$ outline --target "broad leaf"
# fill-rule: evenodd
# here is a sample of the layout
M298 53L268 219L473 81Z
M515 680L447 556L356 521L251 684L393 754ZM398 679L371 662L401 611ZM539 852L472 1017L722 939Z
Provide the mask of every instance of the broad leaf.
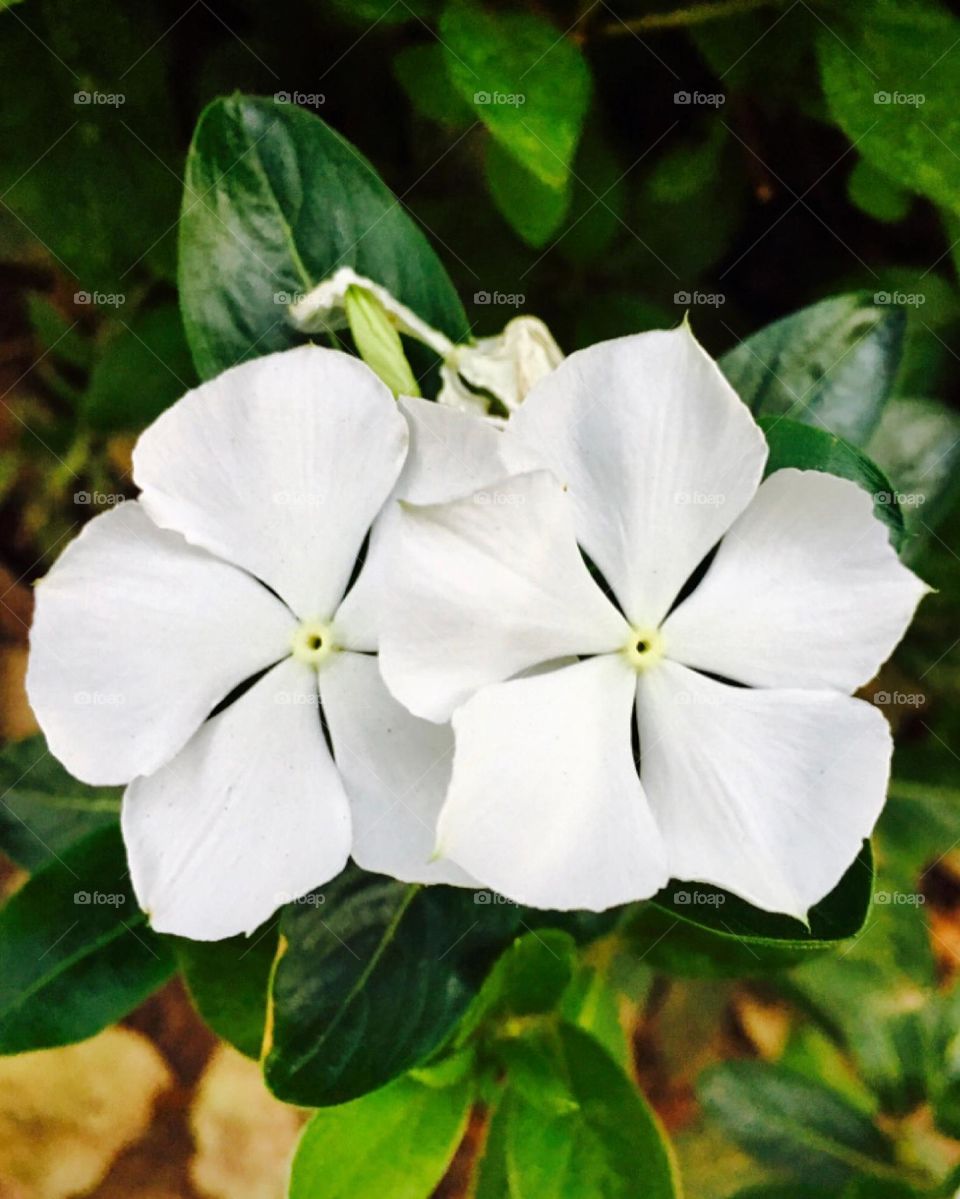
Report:
M672 1152L655 1115L632 1083L592 1037L571 1025L560 1025L554 1036L554 1071L569 1099L567 1110L550 1112L525 1097L508 1082L506 1117L506 1160L510 1199L581 1199L586 1195L602 1195L606 1199L674 1199L680 1189Z
M289 322L289 305L343 265L382 284L423 319L459 341L469 333L464 313L450 280L421 231L366 160L348 142L317 117L296 106L253 97L237 96L214 101L200 117L188 158L180 230L179 278L185 329L197 369L205 379L242 360L283 349L305 339Z
M566 187L587 110L591 88L590 72L579 48L558 29L533 12L511 11L492 13L470 0L454 0L441 16L439 34L450 79L462 99L473 106L475 116L510 155L541 183L558 190Z
M821 429L862 446L878 424L900 363L905 317L896 305L878 305L857 294L829 298L768 325L723 355L719 363L730 383L756 416L785 416Z
M644 954L644 960L674 974L720 976L757 975L789 966L833 948L862 930L869 914L873 873L872 853L866 841L860 854L831 893L809 911L809 931L794 918L762 911L731 894L703 884L673 883L650 902L639 905L625 927L625 932Z
M766 1165L783 1167L805 1182L825 1186L839 1185L857 1172L881 1177L892 1172L893 1146L886 1136L867 1118L830 1089L789 1070L759 1062L740 1061L724 1063L705 1072L698 1089L704 1108L734 1142Z
M343 1105L327 1108L316 1113L304 1131L294 1159L289 1193L290 1199L380 1199L427 1199L442 1177L464 1133L474 1092L468 1077L446 1087L431 1086L407 1074L382 1089Z
M769 446L766 475L787 467L827 472L852 481L869 493L873 498L875 515L889 526L892 544L899 549L905 537L905 528L897 491L882 470L852 444L825 430L782 417L768 417L759 421Z
M27 870L35 870L54 860L71 845L92 831L117 822L120 808L119 788L95 788L76 781L50 753L41 735L5 746L0 752L0 848Z
M851 10L835 9L830 28L821 29L817 44L823 87L831 115L855 145L858 153L906 188L926 195L941 205L960 212L960 162L953 148L960 133L960 125L955 98L960 82L960 62L946 50L960 40L960 20L935 0L872 0Z
M261 1051L266 1023L270 975L278 944L277 917L248 936L240 936L214 942L197 942L182 938L171 938L178 966L199 1014L215 1033L247 1056L257 1058Z
M129 887L124 849L118 827L112 826L93 833L42 868L9 901L0 912L0 1053L13 1053L65 1044L86 1038L120 1019L164 982L174 970L169 946L149 930Z
M422 888L349 869L308 901L287 906L281 921L282 945L272 984L272 1041L265 1058L265 1074L270 1089L287 1102L316 1106L340 1103L377 1088L427 1059L449 1036L478 989L491 956L511 940L520 921L520 910L513 905L474 904L474 892L440 886Z

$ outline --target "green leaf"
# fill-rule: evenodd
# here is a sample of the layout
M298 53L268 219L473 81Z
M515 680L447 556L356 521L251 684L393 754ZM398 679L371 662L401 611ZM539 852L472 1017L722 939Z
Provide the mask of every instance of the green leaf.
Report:
M606 1199L673 1199L680 1189L672 1152L655 1115L633 1085L593 1038L571 1025L560 1025L554 1036L554 1072L568 1094L568 1111L545 1111L543 1104L532 1103L512 1087L508 1093L506 1155L510 1199L581 1199L586 1195L602 1195Z
M420 396L420 391L404 352L399 333L389 320L379 300L368 291L357 286L347 288L344 307L346 316L354 342L361 358L396 395Z
M473 1096L472 1083L467 1077L448 1087L432 1087L405 1075L384 1088L346 1104L318 1111L304 1130L293 1161L289 1199L357 1199L427 1199L441 1179L465 1131Z
M51 353L54 358L79 369L86 369L89 365L92 349L90 341L79 331L75 320L70 320L48 299L43 295L31 291L27 297L28 314L31 326L42 347Z
M834 948L860 932L868 918L873 877L872 853L866 841L860 854L831 893L809 911L809 931L800 922L788 916L761 911L736 896L702 884L673 883L652 900L638 906L625 925L625 933L644 954L644 960L673 974L716 976L760 975L789 966Z
M50 753L42 735L6 745L0 752L0 849L26 869L33 871L56 859L74 843L94 830L117 823L120 806L120 788L92 788L75 780Z
M566 187L589 103L591 87L590 72L578 48L563 33L535 13L502 10L495 15L469 0L455 0L441 15L439 37L446 53L447 69L454 86L497 142L540 182L557 190Z
M423 116L439 124L459 129L467 129L474 121L473 106L465 101L454 88L447 69L445 55L440 44L435 42L407 47L399 52L393 61L394 73L414 108Z
M569 183L559 187L544 183L495 140L491 139L486 149L485 162L486 181L492 198L498 209L518 235L529 245L540 249L564 222L570 206L572 192Z
M953 149L960 134L960 119L954 97L960 85L960 64L950 53L940 52L960 40L960 21L943 6L931 0L873 0L852 10L835 9L830 28L821 29L817 44L823 87L831 116L870 163L904 187L926 195L956 212L960 210L960 162Z
M458 1029L457 1040L461 1045L485 1022L502 1021L511 1016L525 1016L552 1011L572 979L576 958L576 944L568 933L553 928L540 931L531 931L516 939L499 957Z
M867 446L869 454L887 474L900 497L899 504L906 530L919 537L931 532L948 514L960 493L960 415L935 400L896 398L887 405L880 423Z
M118 326L94 366L81 406L81 417L88 426L100 432L138 431L144 428L197 382L177 305L170 303L152 311L132 316L129 321L118 317Z
M278 945L278 922L273 920L247 937L239 936L215 942L197 942L182 938L169 938L190 995L201 1017L217 1035L251 1058L259 1058L266 1025L270 976Z
M703 1073L697 1091L708 1115L718 1122L732 1141L767 1165L782 1167L807 1183L828 1186L840 1185L856 1172L882 1177L892 1173L893 1149L891 1142L869 1119L828 1088L791 1071L761 1062L727 1062Z
M894 546L899 548L905 536L905 528L897 491L880 468L853 445L825 430L781 417L769 417L758 421L770 447L765 474L789 467L827 472L852 481L869 493L874 499L874 514L888 526Z
M847 180L847 191L849 200L868 215L879 221L895 223L904 219L910 210L912 197L885 174L877 169L866 159L861 158L856 163Z
M288 321L287 307L299 295L309 291L343 265L377 281L430 324L459 342L469 334L466 318L452 284L422 233L366 160L348 142L317 117L291 104L239 95L214 101L200 117L188 158L180 235L179 277L184 325L197 369L205 379L242 360L288 347L304 339Z
M128 884L125 854L119 828L114 826L96 831L38 871L0 910L0 960L4 963L0 981L0 1052L7 1054L60 1045L87 1038L121 1018L162 984L172 974L173 960L167 945L148 929Z
M855 293L829 298L766 326L723 355L719 363L728 380L756 416L782 416L823 429L862 447L879 423L883 407L890 394L901 357L905 317L901 309L889 304L876 304Z
M375 1089L427 1059L447 1039L478 989L491 954L511 940L521 916L515 905L475 905L473 892L440 886L421 888L349 869L315 896L316 902L288 905L281 920L282 945L272 984L272 1041L265 1059L265 1076L272 1091L287 1102L318 1106L343 1102Z

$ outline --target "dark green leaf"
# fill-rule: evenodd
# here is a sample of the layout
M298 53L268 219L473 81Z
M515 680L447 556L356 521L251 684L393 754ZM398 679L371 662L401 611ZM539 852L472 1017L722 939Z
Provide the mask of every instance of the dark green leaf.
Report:
M440 44L436 42L404 48L393 61L394 73L414 107L420 114L442 125L466 129L474 122L473 107L462 98L453 86L447 71L445 55Z
M385 1087L346 1104L318 1111L304 1130L293 1164L289 1197L297 1199L385 1199L427 1199L443 1175L463 1135L471 1107L473 1088L467 1077L448 1087L431 1086L406 1075Z
M704 1108L734 1142L765 1164L783 1167L806 1182L830 1187L844 1182L853 1174L864 1172L877 1177L893 1171L884 1167L893 1161L893 1148L887 1137L865 1116L827 1088L789 1070L758 1062L727 1062L704 1072L698 1090Z
M869 910L874 868L869 843L865 843L860 854L831 893L809 911L809 931L791 917L762 911L733 895L703 884L673 883L650 902L638 905L625 930L651 964L680 975L735 976L761 974L786 967L836 947L863 929Z
M278 920L274 919L247 937L239 936L216 942L196 942L181 938L170 938L178 965L197 1010L213 1031L249 1057L258 1058L262 1047L266 1022L270 975L278 944Z
M288 322L288 305L344 265L382 284L426 321L459 341L469 332L463 309L444 270L422 233L366 160L322 120L291 104L239 96L213 102L200 117L188 159L180 238L180 288L186 333L199 374L205 379L242 360L288 347L304 339Z
M875 304L859 294L850 294L829 298L768 325L723 355L718 363L737 392L756 416L784 416L826 430L861 447L877 426L900 363L905 316L894 304Z
M943 51L960 40L960 21L935 0L871 0L853 10L838 9L839 23L819 31L818 50L823 86L830 113L864 157L904 187L923 194L956 211L960 210L960 160L952 149L960 132L960 119L954 99L960 83L958 60Z
M515 905L474 904L474 892L439 886L420 888L350 869L323 890L323 902L290 904L282 917L281 932L285 940L275 972L272 993L272 1043L264 1064L270 1089L287 1102L318 1106L342 1102L375 1089L427 1059L448 1037L479 987L490 957L512 939L521 916Z
M160 986L173 971L172 955L166 944L148 929L128 884L125 854L119 828L114 826L96 831L44 866L12 897L0 913L0 1053L15 1053L83 1040L118 1020Z
M585 118L591 90L590 72L577 46L538 14L513 10L492 14L471 0L454 0L441 16L439 33L447 58L447 69L455 88L502 147L543 184L556 189L565 188Z
M561 1025L554 1036L554 1071L569 1095L569 1109L551 1114L511 1089L509 1097L506 1155L511 1199L581 1199L586 1195L615 1199L673 1199L680 1189L672 1152L656 1117L634 1086L592 1037L571 1025Z
M94 788L76 781L49 752L43 737L38 735L6 746L0 752L0 849L28 870L35 870L55 859L71 845L93 830L118 822L121 791L117 788Z
M889 526L892 543L899 549L905 537L904 521L896 490L881 469L853 445L825 430L782 417L762 417L759 422L769 446L766 474L789 467L805 470L823 471L850 480L873 496L875 516Z
M912 197L887 176L877 169L866 159L859 159L848 177L847 186L849 200L866 214L880 221L895 223L903 219L910 210Z
M563 223L571 203L571 189L569 184L558 187L544 183L495 140L491 139L486 149L485 166L487 184L496 206L511 226L522 239L534 248L541 248Z

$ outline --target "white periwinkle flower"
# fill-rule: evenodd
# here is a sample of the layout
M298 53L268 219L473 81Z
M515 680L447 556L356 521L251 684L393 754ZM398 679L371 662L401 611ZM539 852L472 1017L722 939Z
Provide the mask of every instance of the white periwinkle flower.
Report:
M800 917L835 885L875 823L884 801L892 745L881 712L849 694L872 677L902 635L926 586L899 562L864 490L828 474L787 468L762 481L768 448L751 414L686 328L622 338L573 354L531 393L506 432L535 448L545 466L448 504L404 507L389 610L381 639L381 664L388 686L415 714L440 722L453 714L456 748L451 784L438 824L438 850L485 884L520 902L546 907L598 909L649 896L671 876L725 887L760 907ZM719 541L716 556L692 591L684 587ZM592 576L583 554L603 576L610 596Z
M346 307L348 290L355 287L375 299L395 329L429 347L441 360L441 386L438 402L475 415L486 416L491 395L508 416L518 408L533 385L557 366L564 357L546 325L536 317L523 316L512 319L500 334L457 345L443 333L428 324L383 286L347 267L342 267L289 307L290 322L303 333L333 332L347 327Z
M501 454L503 436L491 426L423 400L396 401L366 365L340 352L305 346L238 366L184 396L142 435L134 452L134 476L142 495L91 521L38 587L28 680L30 699L53 752L79 779L98 784L127 783L121 819L135 891L156 929L210 940L255 928L286 898L302 894L335 876L351 853L363 867L412 881L470 883L464 872L449 862L432 862L436 817L450 775L451 729L411 717L383 687L375 654L384 602L382 569L395 503L380 511L391 493L416 500L447 499L516 467ZM367 561L351 587L358 556L372 525Z

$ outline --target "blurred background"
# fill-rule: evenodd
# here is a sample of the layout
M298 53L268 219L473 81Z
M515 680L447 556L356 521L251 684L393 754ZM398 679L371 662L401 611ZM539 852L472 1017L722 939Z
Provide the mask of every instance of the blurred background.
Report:
M914 513L910 562L939 592L925 602L909 638L869 693L883 703L898 735L897 775L877 842L880 900L863 934L841 958L813 962L776 981L669 980L625 960L618 1011L634 1073L678 1143L688 1195L712 1199L767 1178L770 1164L735 1132L750 1116L749 1097L731 1104L720 1083L697 1087L704 1070L744 1057L785 1064L830 1086L913 1147L919 1169L941 1172L960 1164L958 1092L930 1085L920 1029L953 1022L951 988L960 958L960 602L960 524L955 520L960 439L956 220L960 210L960 17L947 6L722 0L684 5L627 0L536 3L522 10L541 24L546 54L558 54L556 131L565 130L576 95L587 110L571 173L558 184L500 151L477 112L450 84L439 5L430 0L181 0L24 0L0 3L0 737L14 741L36 730L22 690L33 583L88 518L132 492L129 454L137 432L196 381L177 312L176 251L184 159L199 112L211 98L236 91L279 96L313 110L366 154L423 229L457 285L476 335L498 332L514 314L543 317L565 351L619 334L676 324L688 309L695 332L716 355L781 315L839 292L860 291L906 311L905 356L894 388L913 414L893 436L932 445L928 470L943 485L937 506ZM0 1199L278 1197L302 1115L267 1096L255 1065L214 1041L174 982L123 1023L82 1045L0 1060ZM883 130L896 104L913 109L913 157ZM875 85L874 103L854 105L848 73L867 72ZM469 1142L440 1193L458 1196ZM520 9L487 3L489 20L511 22ZM13 890L24 875L0 858L3 888Z

